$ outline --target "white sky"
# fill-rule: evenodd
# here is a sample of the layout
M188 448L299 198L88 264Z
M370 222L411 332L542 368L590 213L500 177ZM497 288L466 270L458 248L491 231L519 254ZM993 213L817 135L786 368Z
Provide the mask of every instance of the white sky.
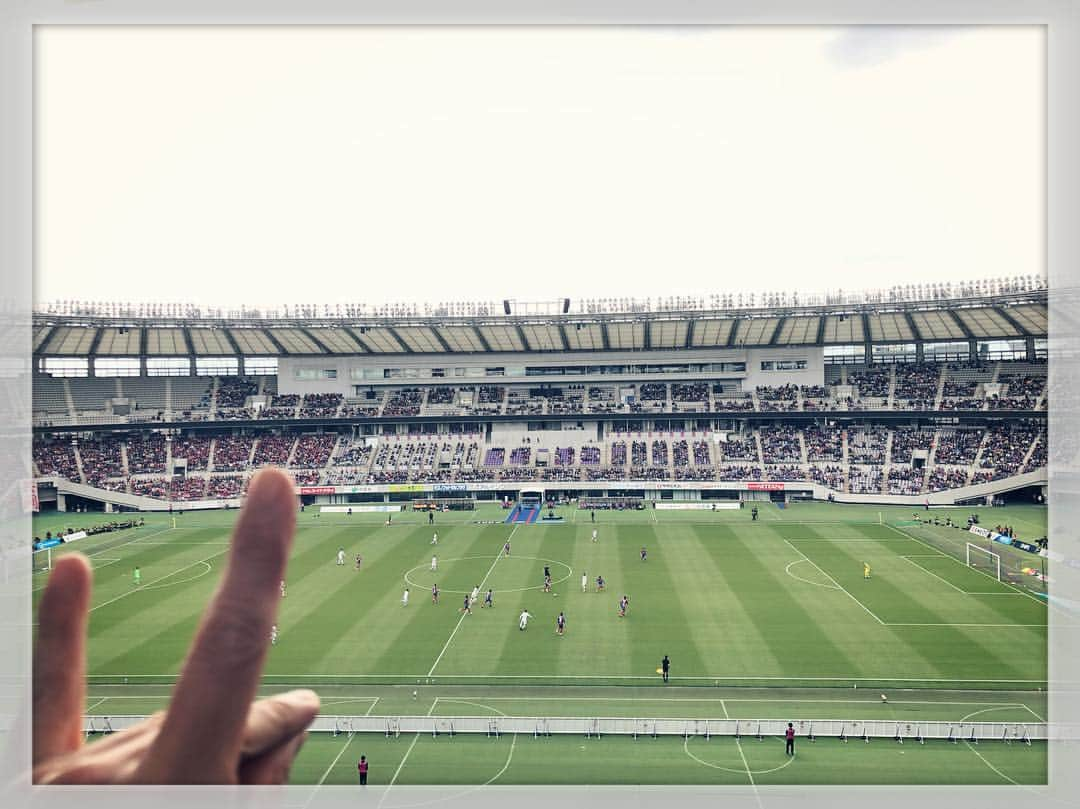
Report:
M566 28L38 28L37 77L36 300L178 301L209 305L575 298L691 294L770 289L820 290L1044 273L1044 39L1040 28L895 29L761 28L696 29Z

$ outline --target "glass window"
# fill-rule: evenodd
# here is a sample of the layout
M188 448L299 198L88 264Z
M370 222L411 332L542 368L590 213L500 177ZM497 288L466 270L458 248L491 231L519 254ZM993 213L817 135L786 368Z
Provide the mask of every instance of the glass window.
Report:
M977 345L977 352L979 360L1020 360L1025 359L1027 355L1025 340L992 340L990 341L979 341Z
M239 358L235 357L200 357L196 359L196 374L200 376L206 376L223 375L234 376L239 374Z
M872 362L885 364L892 363L902 363L915 362L917 357L915 343L872 345Z
M1035 357L1038 359L1047 359L1048 355L1048 340L1045 338L1038 338L1034 340Z
M57 377L87 377L89 373L89 362L87 358L67 357L49 357L43 359L42 370L47 374Z
M970 359L969 345L965 342L949 342L947 343L924 343L923 348L924 360L928 362L962 362Z
M829 345L824 347L824 363L828 365L861 364L865 357L863 345Z
M191 372L191 363L189 358L183 357L151 357L146 360L147 366L147 376L189 376Z
M139 376L141 372L141 365L138 357L126 357L106 358L102 357L95 360L94 367L95 376L102 377L124 377Z
M259 375L278 375L278 357L244 357L243 362L245 374L250 376Z

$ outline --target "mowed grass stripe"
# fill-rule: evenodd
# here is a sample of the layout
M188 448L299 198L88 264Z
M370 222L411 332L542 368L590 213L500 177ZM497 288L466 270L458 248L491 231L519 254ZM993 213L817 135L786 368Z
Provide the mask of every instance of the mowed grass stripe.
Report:
M371 635L364 647L371 649L372 671L391 673L414 673L425 676L458 622L462 596L446 593L437 606L431 603L430 593L411 587L409 607L400 607L400 595L405 586L403 576L407 570L430 561L433 549L447 558L477 556L481 558L455 564L473 566L477 571L474 584L478 584L489 566L506 530L500 526L483 527L473 532L465 530L440 530L440 545L430 545L431 532L427 526L410 531L411 552L398 561L397 592L392 591L380 600L365 622Z
M750 613L756 606L744 602L741 596L741 583L732 581L721 572L731 548L726 539L733 536L730 528L723 526L694 526L671 533L672 541L663 543L669 566L679 583L680 599L687 622L686 634L692 634L703 661L703 670L697 671L687 668L676 659L672 659L672 676L786 676L786 670ZM665 537L670 529L664 526Z
M860 668L857 662L835 643L826 626L851 623L854 607L845 603L843 608L831 613L820 609L811 613L789 592L790 587L780 562L783 556L776 557L776 563L771 565L763 562L754 551L757 546L768 551L770 543L763 536L749 541L729 527L717 530L717 541L706 545L706 551L716 560L722 575L741 600L754 605L748 614L774 655L785 659L804 676L839 676ZM837 591L821 590L823 597L844 595Z
M1027 629L938 626L956 620L949 613L932 607L933 602L917 600L879 574L867 582L861 579L862 559L840 542L834 545L814 545L808 554L842 585L856 592L887 621L895 621L894 616L902 615L912 623L932 624L933 626L887 627L900 636L925 659L935 661L939 676L960 679L1042 679L1045 675L1045 657L1035 650L1045 647L1045 643Z
M635 673L654 673L665 654L678 662L680 670L686 673L707 671L705 650L696 629L697 617L707 609L702 592L686 592L672 566L682 557L692 532L684 527L649 526L643 529L640 544L647 549L647 561L641 563L639 546L621 548L629 591L633 594L630 611L634 641L632 662Z

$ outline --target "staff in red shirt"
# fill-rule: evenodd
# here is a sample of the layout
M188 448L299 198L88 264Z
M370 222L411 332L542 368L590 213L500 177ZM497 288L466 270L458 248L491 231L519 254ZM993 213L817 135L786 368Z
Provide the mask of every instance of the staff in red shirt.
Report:
M365 756L362 755L358 763L359 781L360 785L366 786L367 782L368 768L368 763Z
M786 755L794 756L794 752L795 732L792 723L789 722L785 732L786 748Z

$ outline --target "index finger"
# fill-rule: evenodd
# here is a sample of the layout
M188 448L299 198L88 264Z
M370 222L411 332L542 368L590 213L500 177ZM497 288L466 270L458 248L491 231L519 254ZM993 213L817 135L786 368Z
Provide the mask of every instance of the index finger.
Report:
M226 573L206 612L175 688L163 727L139 774L139 779L155 783L230 783L235 781L245 723L257 689L266 653L267 642L279 599L278 588L284 572L295 527L295 490L292 478L278 469L264 469L254 476L234 534Z

